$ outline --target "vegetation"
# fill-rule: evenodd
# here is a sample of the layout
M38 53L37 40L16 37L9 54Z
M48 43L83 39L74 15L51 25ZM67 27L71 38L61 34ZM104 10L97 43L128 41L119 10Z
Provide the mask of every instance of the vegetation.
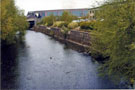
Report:
M68 26L68 22L64 22L60 24L59 27L62 28L63 26L66 27Z
M44 17L41 21L41 22L38 23L41 24L42 24L46 26L52 26L56 20L56 18L52 13L50 16Z
M97 13L97 17L96 15L97 21L96 26L96 30L92 31L91 36L92 34L92 46L91 44L92 55L97 55L102 54L103 58L108 57L108 59L104 62L103 66L101 66L100 70L103 76L104 75L108 75L114 79L115 81L119 81L122 79L129 80L127 81L132 85L135 79L135 0L108 0L108 2L103 5Z
M78 23L74 22L72 22L68 24L68 28L70 29L74 29L74 28L78 27Z
M18 9L17 8L14 3L14 0L2 0L0 1L1 5L1 19L0 17L1 25L1 33L0 37L2 41L6 42L7 44L14 43L15 41L15 37L17 32L19 32L22 37L25 33L26 28L27 30L28 24L26 20L26 16L25 18L23 11Z
M77 19L77 17L66 11L65 10L60 18L60 21L63 21L68 23L73 22L71 21Z
M85 15L87 16L83 16L79 19L88 19L89 18L89 14Z
M62 15L63 16L54 16L53 14L49 16L45 17L41 20L42 21L37 24L41 24L47 26L52 26L52 25L56 27L61 27L62 29L62 25L63 26L67 27L69 23L73 20L77 18L77 17L73 15L68 12L64 11Z
M81 29L88 29L93 30L94 28L95 22L93 21L88 22L84 21L86 22L80 22L80 25Z
M62 23L65 23L62 21L56 21L55 23L54 21L53 27L60 27Z
M65 40L69 31L71 31L67 28L68 27L62 26L61 32L63 33Z

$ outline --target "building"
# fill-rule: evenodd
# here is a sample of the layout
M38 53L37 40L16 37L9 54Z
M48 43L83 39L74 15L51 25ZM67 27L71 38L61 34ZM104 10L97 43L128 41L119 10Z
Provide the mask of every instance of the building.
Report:
M64 11L66 11L78 17L88 16L86 15L88 15L90 20L96 19L95 18L94 16L95 12L95 8L90 8L92 9L88 8L85 8L81 9L64 9L52 10L48 10L34 11L29 11L27 15L27 21L31 22L29 23L34 22L32 24L33 26L33 24L36 25L36 22L39 21L44 17L49 16L53 14L55 16L61 16L62 15ZM32 20L33 19L35 20Z
M32 15L38 15L42 18L48 16L50 16L52 14L55 16L61 16L64 11L70 12L72 14L79 17L86 16L88 14L89 10L90 9L84 8L86 9L66 9L52 10L48 10L36 11L32 11L28 12L27 16Z

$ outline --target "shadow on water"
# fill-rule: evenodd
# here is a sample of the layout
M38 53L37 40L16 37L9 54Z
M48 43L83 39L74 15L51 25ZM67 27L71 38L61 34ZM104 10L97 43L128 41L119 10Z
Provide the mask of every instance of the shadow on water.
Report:
M17 72L18 70L17 71L18 67L18 60L16 59L17 57L18 52L17 51L17 45L13 44L15 45L6 46L2 47L1 50L2 54L1 55L1 64L2 62L1 67L1 75L2 73L1 77L2 81L1 80L2 86L1 84L2 88L17 88L16 82L18 74L20 73Z
M18 46L20 43L23 48L25 45L25 44L22 40L21 43L18 39L17 43L9 45L5 45L5 42L4 44L1 48L1 88L4 89L12 89L10 88L14 89L18 88L18 77L20 73L19 74L18 65L19 61L18 60Z

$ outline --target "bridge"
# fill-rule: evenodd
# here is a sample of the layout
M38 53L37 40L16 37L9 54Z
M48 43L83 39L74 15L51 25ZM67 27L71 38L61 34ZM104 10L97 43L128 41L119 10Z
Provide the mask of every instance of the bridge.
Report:
M34 15L27 15L27 20L29 23L29 28L33 28L31 27L36 26L37 22L41 20L41 19L38 15L32 14Z

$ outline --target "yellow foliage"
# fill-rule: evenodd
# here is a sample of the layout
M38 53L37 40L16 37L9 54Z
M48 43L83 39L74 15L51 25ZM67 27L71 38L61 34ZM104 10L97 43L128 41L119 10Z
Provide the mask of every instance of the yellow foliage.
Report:
M74 22L72 22L68 24L68 28L70 29L74 29L74 28L78 27L78 23Z
M28 27L28 24L24 15L21 10L18 10L15 5L14 2L14 0L1 0L1 19L0 17L1 25L1 33L0 37L1 39L10 43L14 42L14 39L17 31L21 32L19 33L24 33L26 28Z

